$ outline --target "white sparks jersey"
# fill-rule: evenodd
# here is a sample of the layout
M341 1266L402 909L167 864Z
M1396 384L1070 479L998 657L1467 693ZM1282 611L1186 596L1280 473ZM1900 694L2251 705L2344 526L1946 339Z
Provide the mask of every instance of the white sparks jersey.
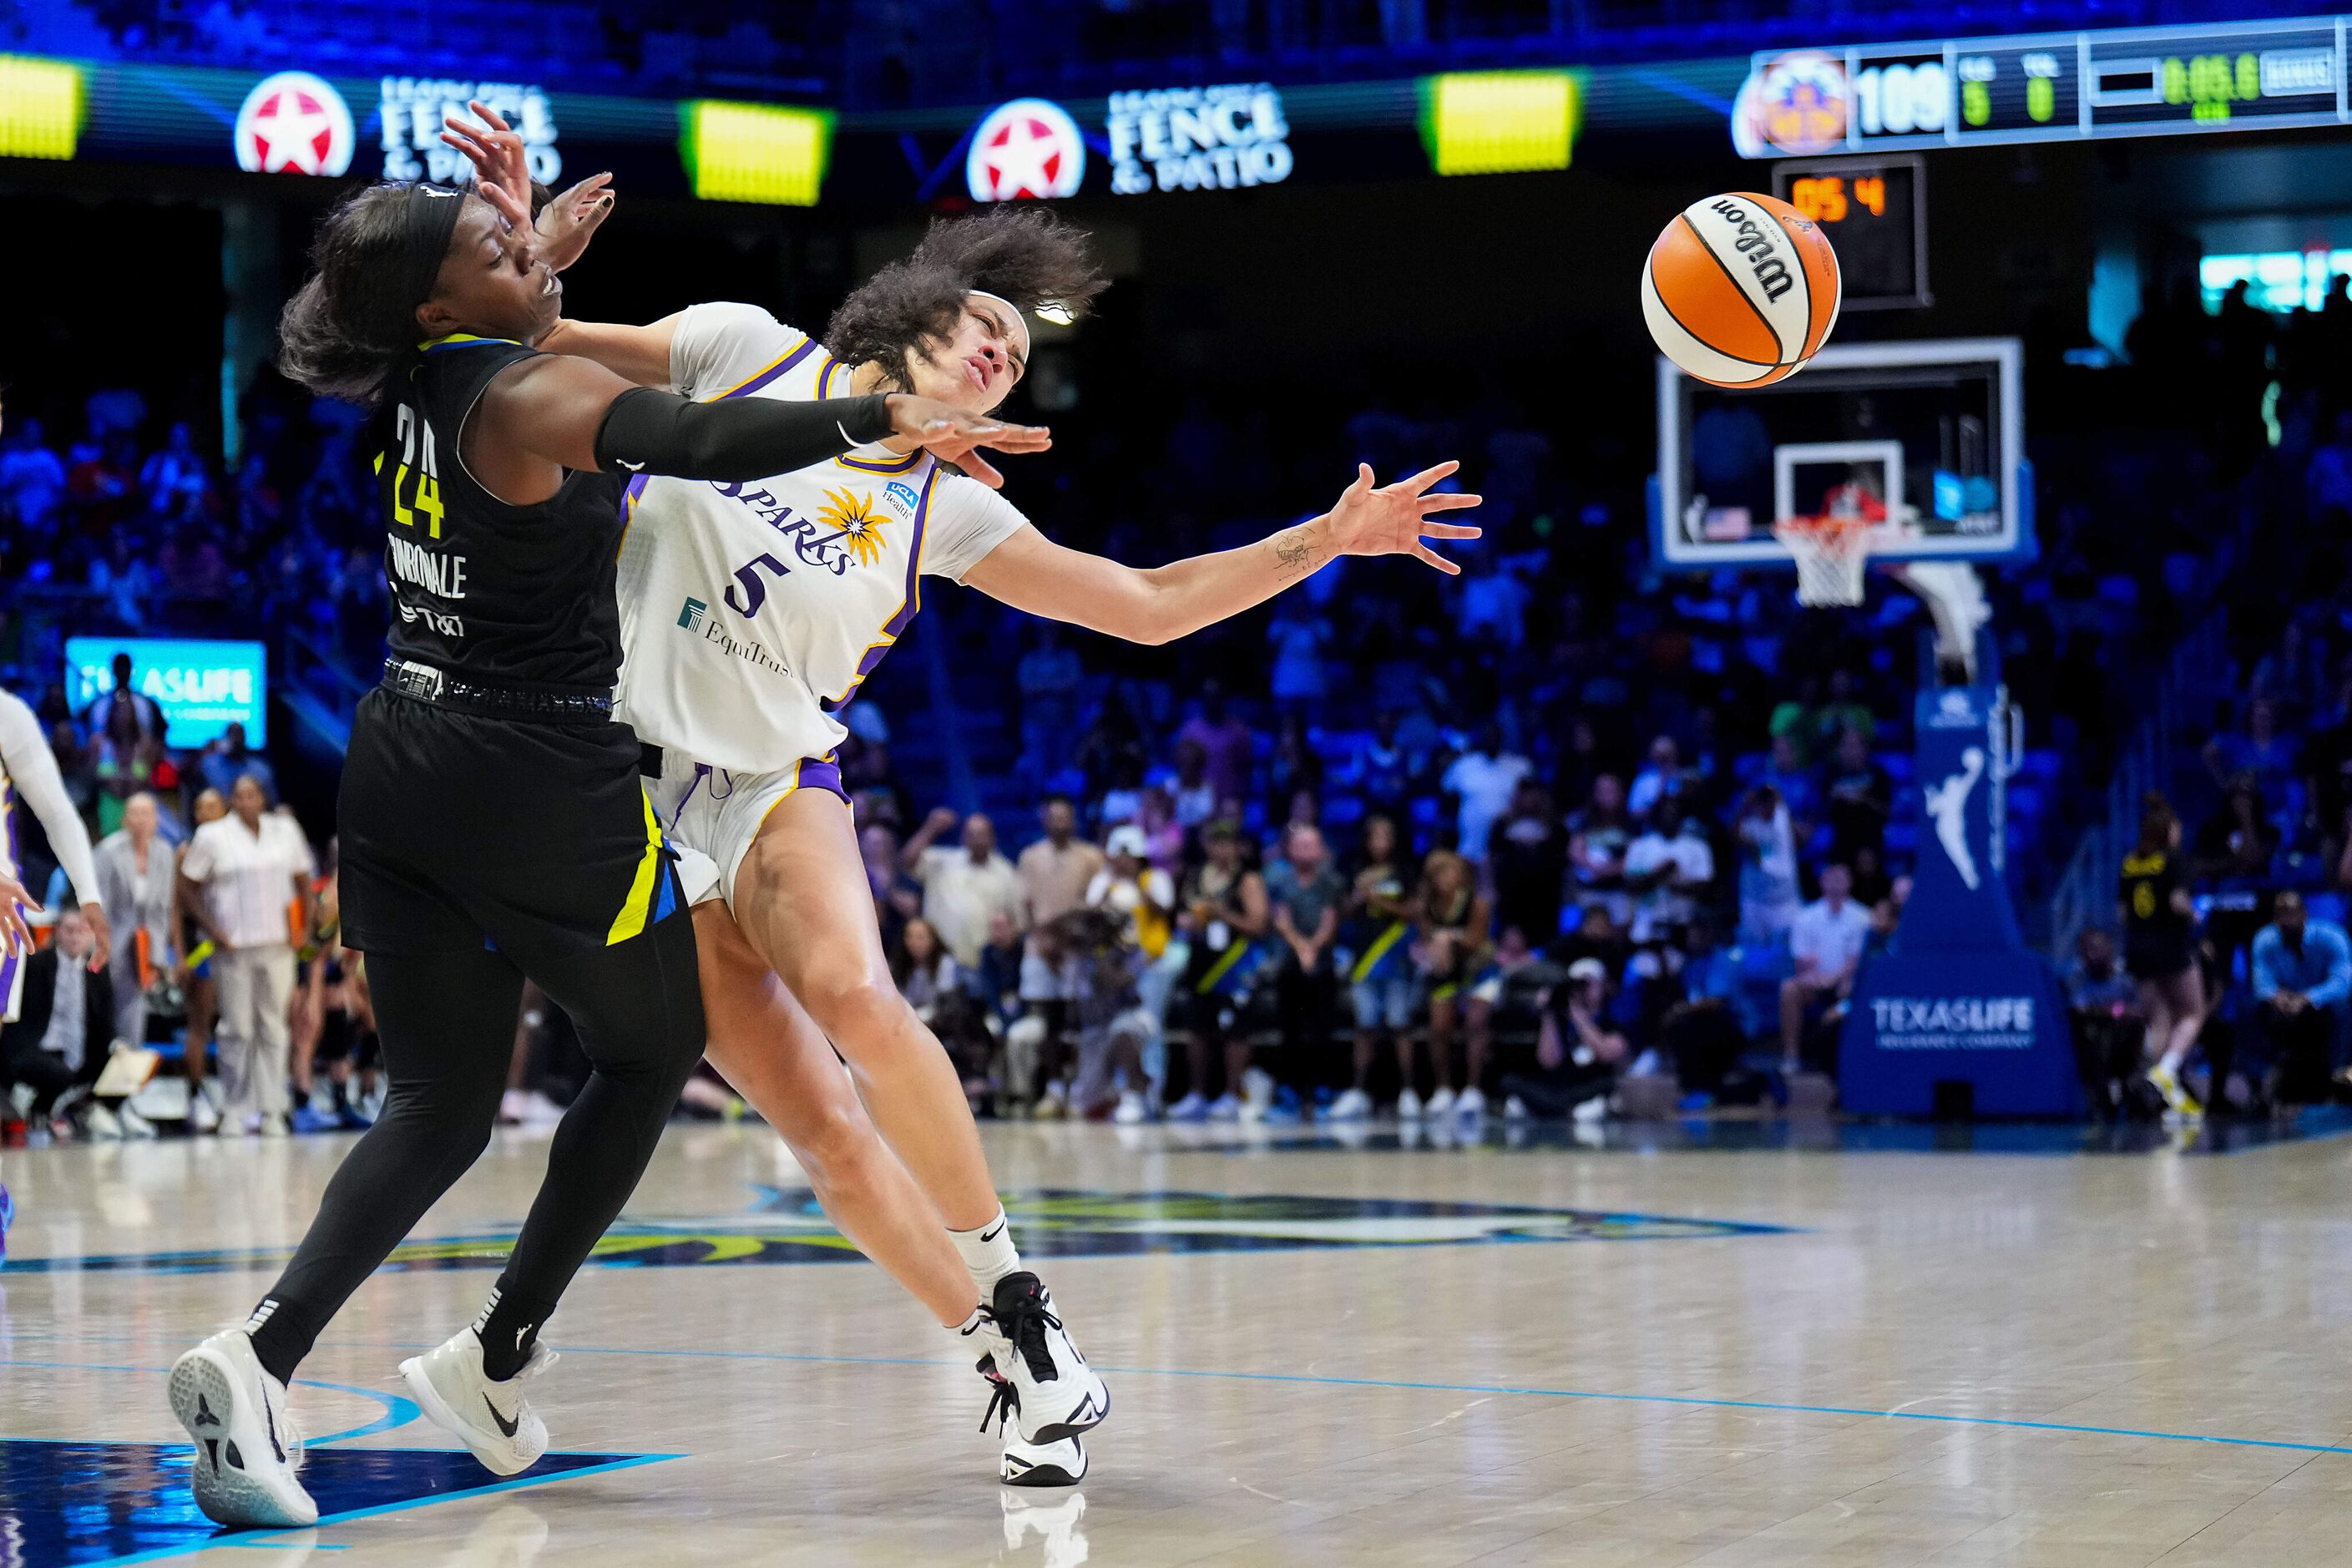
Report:
M919 576L961 577L1026 521L990 489L940 467L928 453L895 454L876 444L795 472L740 485L641 475L628 489L629 522L618 566L624 660L618 693L620 712L644 740L717 767L751 772L775 771L831 753L847 732L838 715L919 608ZM700 401L747 395L806 401L846 395L850 371L812 340L754 306L712 302L687 310L673 336L672 374L676 391Z

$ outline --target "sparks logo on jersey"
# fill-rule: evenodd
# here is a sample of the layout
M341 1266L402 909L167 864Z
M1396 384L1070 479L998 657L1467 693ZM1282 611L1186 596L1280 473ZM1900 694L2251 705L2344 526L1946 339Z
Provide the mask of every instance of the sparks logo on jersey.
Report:
M991 110L973 131L967 160L967 183L972 199L984 202L1029 198L1059 198L1076 194L1084 178L1086 142L1075 121L1059 105L1040 98L1013 100Z
M841 538L861 564L871 565L879 559L884 544L881 531L885 520L874 513L872 498L842 490L825 490L828 504L819 509L820 521L839 530Z
M900 481L892 481L885 488L886 500L905 517L910 520L919 506L919 495L913 488Z
M677 623L680 628L694 629L700 626L708 611L707 603L688 596L685 600Z
M347 173L355 145L354 126L347 105L338 91L322 79L304 71L283 71L264 79L248 93L236 119L232 140L239 166L247 172L296 174L338 177Z

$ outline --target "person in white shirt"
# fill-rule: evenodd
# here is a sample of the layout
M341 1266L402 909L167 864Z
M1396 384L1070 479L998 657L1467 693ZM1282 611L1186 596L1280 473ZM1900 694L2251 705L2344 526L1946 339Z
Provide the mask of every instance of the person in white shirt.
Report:
M1441 787L1459 797L1458 851L1474 864L1484 864L1493 826L1507 813L1520 782L1534 771L1529 760L1506 750L1501 726L1491 722L1482 728L1472 749L1454 759L1442 777Z
M188 902L216 951L212 963L220 1007L215 1039L224 1088L223 1127L281 1137L287 1131L289 1009L295 976L294 933L310 929L310 898L316 863L307 838L291 816L269 812L262 786L249 774L236 780L228 816L198 828L180 866L190 892Z
M1687 926L1696 909L1696 900L1715 876L1714 856L1706 839L1685 819L1678 795L1661 795L1653 813L1653 825L1628 846L1624 865L1626 880L1638 895L1631 935L1637 944L1666 938L1675 929Z
M923 915L940 940L963 969L975 971L987 941L991 916L1000 911L1011 916L1017 929L1024 927L1023 889L1015 867L1000 853L992 819L978 812L961 819L951 808L939 807L900 850L901 867L924 887ZM938 846L934 841L961 822L960 846L952 848Z
M860 1180L820 1184L830 1212L952 1328L972 1332L971 1283L1003 1335L1050 1334L1039 1350L1056 1367L1076 1353L1046 1312L1051 1298L1019 1261L953 1063L891 984L847 806L830 763L844 707L919 609L923 577L947 575L1018 609L1137 642L1160 644L1255 607L1342 554L1401 554L1454 572L1423 541L1475 537L1435 514L1476 504L1476 496L1431 493L1452 462L1381 489L1364 467L1332 510L1252 545L1142 570L1056 544L983 485L896 439L747 487L649 479L635 493L621 566L624 716L662 756L654 807L687 871L703 961L709 1058L809 1164L856 1161ZM1004 208L935 225L917 250L850 293L819 342L750 305L703 304L645 328L562 323L539 346L598 360L622 375L696 396L817 397L903 388L983 415L996 407L1026 373L1032 310L1076 314L1103 285L1080 235L1041 208ZM1074 1435L1094 1423L1108 1397L1093 1373L1044 1379L997 1341L995 1364L1018 1390L1021 1433ZM932 1209L944 1218L971 1281L943 1279L939 1248L912 1239L908 1216ZM904 1171L893 1176L849 1131L869 1115Z
M1869 912L1851 899L1852 875L1844 865L1834 863L1823 867L1820 879L1822 898L1800 910L1790 928L1790 948L1796 973L1783 983L1780 993L1780 1021L1784 1072L1798 1070L1806 1013L1814 1004L1849 995L1872 927Z

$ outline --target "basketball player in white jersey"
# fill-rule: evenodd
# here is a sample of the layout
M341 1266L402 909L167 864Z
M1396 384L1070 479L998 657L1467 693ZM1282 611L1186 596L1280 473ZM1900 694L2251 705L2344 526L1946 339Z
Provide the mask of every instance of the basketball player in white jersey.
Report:
M947 575L1031 612L1144 643L1166 642L1258 605L1340 554L1408 554L1451 573L1423 538L1475 538L1478 530L1430 520L1478 498L1430 492L1451 462L1378 490L1365 468L1330 511L1251 546L1142 571L1055 545L982 484L888 442L749 486L647 479L632 485L620 577L625 651L620 708L660 760L653 797L695 909L712 1061L787 1139L835 1222L956 1331L990 1347L982 1362L1018 1428L1003 1459L1005 1479L1076 1479L1086 1466L1076 1437L1108 1414L1108 1393L1075 1350L1036 1276L1022 1268L956 1074L944 1051L892 984L833 750L846 732L837 715L919 609L922 575ZM814 398L887 388L915 391L977 414L994 410L1024 374L1031 343L1024 311L1049 304L1075 313L1102 287L1078 234L1033 208L936 225L919 250L852 292L821 343L751 306L707 304L640 329L562 322L541 343L693 397ZM499 151L476 159L492 175Z

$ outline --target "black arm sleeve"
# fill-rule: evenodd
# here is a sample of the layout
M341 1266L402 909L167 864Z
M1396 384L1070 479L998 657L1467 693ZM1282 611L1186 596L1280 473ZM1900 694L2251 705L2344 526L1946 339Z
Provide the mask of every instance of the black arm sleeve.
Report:
M794 470L835 457L892 433L885 394L798 403L751 397L699 404L670 392L641 387L624 392L614 399L598 433L594 452L601 471L621 469L688 479L741 482Z

